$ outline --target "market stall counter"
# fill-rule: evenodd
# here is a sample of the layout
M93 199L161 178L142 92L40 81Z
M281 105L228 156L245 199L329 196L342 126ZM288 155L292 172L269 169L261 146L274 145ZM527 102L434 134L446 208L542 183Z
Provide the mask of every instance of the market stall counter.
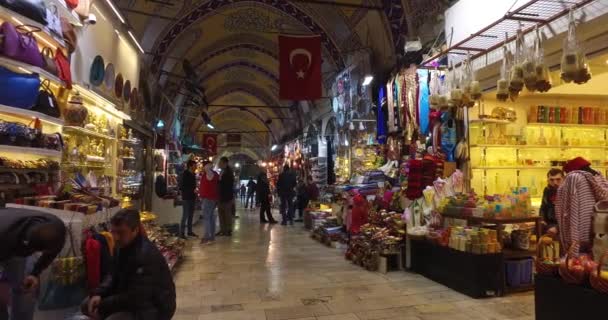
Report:
M608 303L608 296L591 288L575 284L568 284L558 277L554 276L540 275L535 276L535 318L539 320L596 318L605 312L604 308Z

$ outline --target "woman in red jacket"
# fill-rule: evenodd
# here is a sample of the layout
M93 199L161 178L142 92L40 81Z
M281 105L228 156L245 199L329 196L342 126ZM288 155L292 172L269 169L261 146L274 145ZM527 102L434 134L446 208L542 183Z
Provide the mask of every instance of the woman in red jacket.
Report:
M216 217L214 212L216 207L219 196L218 186L219 176L213 169L213 164L209 161L203 161L204 170L200 180L199 193L202 203L202 210L204 234L200 244L210 244L214 242L215 238Z

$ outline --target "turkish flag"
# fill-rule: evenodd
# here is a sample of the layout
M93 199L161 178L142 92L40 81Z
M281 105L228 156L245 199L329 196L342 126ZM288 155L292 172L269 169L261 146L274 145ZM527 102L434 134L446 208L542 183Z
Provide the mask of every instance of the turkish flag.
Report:
M216 155L217 153L217 134L204 134L203 137L203 147L208 150L211 154L212 155Z
M280 88L279 93L280 99L287 100L313 100L322 98L322 79L321 66L322 62L321 51L321 36L290 36L280 35L278 40L279 44L279 74Z

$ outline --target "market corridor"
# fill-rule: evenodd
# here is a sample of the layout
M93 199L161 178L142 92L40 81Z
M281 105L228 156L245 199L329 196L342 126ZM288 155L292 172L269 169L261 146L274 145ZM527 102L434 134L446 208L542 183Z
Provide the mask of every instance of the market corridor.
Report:
M210 246L200 246L197 241L192 240L175 277L177 287L178 307L174 320L279 320L288 319L315 320L422 319L533 319L533 296L529 294L482 300L474 300L415 274L396 272L385 275L366 271L346 260L338 250L326 247L311 239L300 223L291 228L278 225L259 225L256 213L239 209L240 219L236 220L234 237L230 240L225 238Z

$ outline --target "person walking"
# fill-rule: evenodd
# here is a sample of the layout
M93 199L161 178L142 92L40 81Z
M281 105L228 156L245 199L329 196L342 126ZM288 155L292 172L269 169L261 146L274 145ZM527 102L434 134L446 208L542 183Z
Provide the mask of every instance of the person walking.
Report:
M192 160L188 160L187 164L187 168L182 175L181 183L182 201L182 217L180 227L180 237L184 239L188 236L197 237L197 236L192 229L192 222L195 209L196 199L195 188L196 190L196 178L195 174L196 162Z
M3 271L3 275L8 281L11 290L11 320L30 320L34 319L35 301L35 292L39 289L40 279L40 274L47 269L63 248L67 232L64 223L54 215L31 210L9 208L0 210L0 258L0 267ZM26 270L27 258L37 252L43 253L37 260L31 272L27 275ZM9 320L8 306L0 299L0 319Z
M229 161L227 157L222 157L219 162L219 166L222 171L219 180L219 189L218 212L220 223L220 232L216 235L221 236L231 236L232 234L234 196L233 192L234 176L232 169L229 165Z
M303 212L304 210L307 206L309 201L308 192L306 181L305 182L302 178L298 183L297 188L296 204L298 211L298 218L294 221L298 222L302 222L303 220Z
M277 192L280 199L280 210L282 218L281 225L287 225L288 223L293 226L294 210L295 210L294 205L295 188L297 183L295 174L290 170L289 165L285 164L283 170L279 176L277 183Z
M245 185L246 184L241 184L241 186L239 190L241 203L243 203L245 202L247 189Z
M247 196L245 206L246 209L251 208L253 209L255 204L254 199L254 195L256 188L256 184L252 177L250 177L250 178L247 185Z
M204 169L199 188L199 196L202 201L202 212L204 233L200 244L212 244L215 240L216 218L214 213L219 197L218 187L219 181L219 176L213 169L213 164L209 161L204 161L203 164Z
M271 212L270 197L270 186L266 174L263 172L258 175L257 184L257 188L256 192L257 196L257 200L260 204L260 223L267 223L276 224L277 222L273 217Z
M132 209L122 209L112 217L110 222L113 236L117 249L114 256L112 272L105 277L99 287L92 292L90 296L84 300L81 306L81 310L85 315L94 319L119 320L171 320L176 310L176 292L173 278L165 259L158 249L155 244L142 235L139 211Z

